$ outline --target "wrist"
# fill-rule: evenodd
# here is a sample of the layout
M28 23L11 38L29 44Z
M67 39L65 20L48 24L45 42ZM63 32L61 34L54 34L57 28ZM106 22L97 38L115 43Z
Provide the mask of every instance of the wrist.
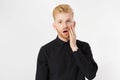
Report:
M78 47L76 46L74 47L72 47L72 51L74 52L78 50Z

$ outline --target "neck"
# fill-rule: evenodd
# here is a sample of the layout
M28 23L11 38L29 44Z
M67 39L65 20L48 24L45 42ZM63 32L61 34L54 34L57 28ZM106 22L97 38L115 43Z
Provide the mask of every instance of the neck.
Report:
M62 38L62 37L58 35L59 39L65 42L67 42L69 39Z

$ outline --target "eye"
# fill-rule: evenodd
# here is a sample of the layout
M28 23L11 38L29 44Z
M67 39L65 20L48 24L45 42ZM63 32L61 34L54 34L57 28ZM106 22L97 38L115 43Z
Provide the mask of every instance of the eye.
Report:
M61 24L63 22L61 21L57 22Z
M67 22L71 22L69 19Z

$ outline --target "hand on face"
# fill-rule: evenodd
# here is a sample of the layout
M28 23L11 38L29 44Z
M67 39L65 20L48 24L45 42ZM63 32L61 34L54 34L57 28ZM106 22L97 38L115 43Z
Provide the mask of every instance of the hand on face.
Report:
M69 26L69 36L70 42L70 46L73 52L76 51L77 51L78 47L77 48L76 40L75 27L75 21L70 28Z

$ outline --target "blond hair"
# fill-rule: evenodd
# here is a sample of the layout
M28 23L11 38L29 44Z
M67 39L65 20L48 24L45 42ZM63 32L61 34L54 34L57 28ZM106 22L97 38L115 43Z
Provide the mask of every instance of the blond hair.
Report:
M61 4L57 6L56 6L53 11L53 17L55 20L55 15L61 13L71 13L73 17L74 13L71 7L67 4Z

